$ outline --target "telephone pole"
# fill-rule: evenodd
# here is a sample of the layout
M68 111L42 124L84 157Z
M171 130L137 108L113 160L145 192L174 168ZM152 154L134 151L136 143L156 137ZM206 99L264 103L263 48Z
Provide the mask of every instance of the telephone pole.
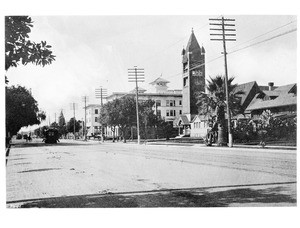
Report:
M216 41L222 41L223 43L223 52L224 56L225 76L225 86L227 109L228 129L228 146L231 147L233 146L233 142L231 128L231 115L229 105L229 101L228 80L228 75L227 62L226 41L236 41L235 36L237 35L236 34L231 32L233 32L237 31L233 28L235 26L234 21L235 23L235 19L226 19L222 16L221 20L220 18L214 19L208 19L211 21L215 21L218 23L210 23L210 25L217 26L217 28L210 28L210 30L218 31L222 31L222 33L212 33L209 35L214 36L220 36L223 38L214 38L209 40ZM228 37L233 37L235 38L226 38ZM231 27L231 29L229 28L227 27Z
M87 140L87 136L86 121L86 104L88 101L88 96L84 95L86 96L82 96L82 100L84 103L85 115L85 119L83 128L84 140L86 141Z
M139 119L138 102L138 82L144 82L144 69L142 68L137 68L137 66L133 66L135 67L131 69L128 69L128 81L131 82L135 82L136 86L136 106L137 124L137 132L138 146L140 143L140 138L139 123Z
M95 89L95 95L96 99L99 99L100 97L101 101L101 112L103 108L103 99L107 98L107 89L103 88L102 87L101 85L100 88ZM101 124L101 140L103 143L104 139L104 130L103 123L99 123Z

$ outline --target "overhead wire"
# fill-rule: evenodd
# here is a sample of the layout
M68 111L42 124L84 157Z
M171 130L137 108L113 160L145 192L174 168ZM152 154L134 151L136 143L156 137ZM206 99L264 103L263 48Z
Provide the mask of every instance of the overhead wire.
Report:
M251 38L251 39L236 45L230 48L231 49L235 49L233 48L246 44L244 43L248 43L256 39L268 34L280 29L285 27L297 21L295 20L294 20L290 22L281 26L275 28L265 33L259 35L253 38Z
M293 32L297 31L297 28L295 28L290 30L289 30L285 32L281 33L271 37L258 42L252 44L236 50L229 52L226 54L231 54L245 49L259 44L269 41L274 39L288 34Z
M181 42L190 36L188 35L186 36L185 36L182 38L171 44L162 50L161 50L158 52L157 52L154 54L144 59L140 62L142 66L143 61L144 62L147 62L145 61L155 57L158 54L160 54L166 51L180 42ZM209 22L206 23L201 26L201 27L195 29L198 31L202 30L203 29L209 25ZM222 17L220 16L218 17L216 18L218 18Z
M228 55L245 49L263 43L274 39L288 34L293 32L297 31L297 27L293 29L289 30L279 34L273 36L263 40L249 45L233 51L227 53ZM286 24L284 25L276 28L266 33L260 35L245 42L244 43L244 44L254 40L262 36L286 26L294 22L295 21L293 21ZM197 65L195 65L189 70L193 70L205 65L206 65L218 59L223 57L223 55L222 55L215 58L208 61L208 62ZM169 78L182 74L182 72L175 74L164 78ZM241 45L237 45L235 47L239 46Z

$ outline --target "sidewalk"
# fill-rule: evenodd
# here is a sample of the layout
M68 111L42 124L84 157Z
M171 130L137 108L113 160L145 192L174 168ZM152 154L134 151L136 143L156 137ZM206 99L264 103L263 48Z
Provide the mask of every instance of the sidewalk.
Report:
M259 149L264 150L268 149L287 150L297 150L297 148L296 146L292 146L274 145L268 145L268 144L263 148L262 146L258 145L251 145L237 144L233 144L233 149L236 148ZM191 143L181 143L183 142L178 143L173 141L170 142L166 141L160 141L156 142L152 141L151 142L147 142L146 145L159 145L184 146L206 147L209 148L230 148L228 147L218 147L217 144L213 144L212 146L207 146L203 143L204 144L199 143L195 144Z

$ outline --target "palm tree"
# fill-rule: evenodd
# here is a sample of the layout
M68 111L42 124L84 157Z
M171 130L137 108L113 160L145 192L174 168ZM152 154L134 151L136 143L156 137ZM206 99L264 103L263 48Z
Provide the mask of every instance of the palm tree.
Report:
M218 124L218 145L220 146L227 145L225 138L226 123L225 119L226 97L225 82L225 78L219 75L214 78L210 78L210 80L207 80L208 84L207 85L208 94L202 93L198 94L197 101L198 110L199 114L202 114L208 116L216 116ZM239 95L244 93L240 91L235 92L235 88L237 87L237 84L233 84L234 77L231 77L228 81L229 102L229 106L232 116L242 112Z

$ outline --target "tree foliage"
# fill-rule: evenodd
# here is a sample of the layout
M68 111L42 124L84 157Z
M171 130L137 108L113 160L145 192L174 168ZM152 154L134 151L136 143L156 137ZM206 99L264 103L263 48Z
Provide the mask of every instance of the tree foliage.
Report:
M62 110L58 119L58 125L61 127L65 125L66 125L65 119Z
M45 118L45 114L43 112L39 112L37 101L33 98L29 90L24 87L20 86L15 87L14 85L10 87L6 87L6 133L10 132L11 136L15 134L19 131L21 127L30 125L39 124L41 119Z
M65 119L62 110L61 112L58 119L58 125L57 129L58 129L60 135L66 135L67 133L67 128Z
M209 115L216 116L219 128L218 141L219 145L225 144L224 130L226 129L225 116L225 109L227 105L226 102L226 96L225 77L219 75L214 78L210 78L208 81L207 89L209 93L208 94L200 93L197 98L197 103L199 114ZM243 93L241 92L234 92L234 91L238 84L233 84L234 77L228 78L229 105L229 108L231 112L231 115L235 115L241 113L242 109L240 103L240 98L238 95Z
M24 66L28 63L32 63L38 65L44 66L51 63L55 60L55 56L53 55L51 50L51 46L46 43L46 41L41 41L41 43L37 43L32 41L28 39L30 31L33 26L33 22L30 16L6 16L5 19L5 69L7 70L11 67L17 67L20 61Z
M74 123L75 122L75 132L79 132L79 131L81 128L81 122L79 119L78 122L75 118L75 121L74 121L74 117L72 118L71 118L67 124L67 131L71 133L74 133Z
M113 100L103 105L100 114L100 122L112 128L113 132L116 126L121 130L124 141L126 141L127 133L131 127L136 127L136 102L134 97L124 97L122 98ZM157 118L154 113L153 109L154 101L148 100L139 102L139 117L140 121L141 131L144 132L146 138L146 128L149 126L155 126L157 123Z

